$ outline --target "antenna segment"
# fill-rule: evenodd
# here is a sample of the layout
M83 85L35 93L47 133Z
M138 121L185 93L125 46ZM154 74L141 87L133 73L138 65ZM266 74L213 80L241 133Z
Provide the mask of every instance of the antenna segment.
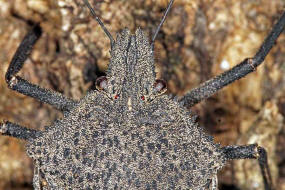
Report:
M84 0L85 5L88 7L91 13L91 14L93 17L99 24L103 30L110 40L111 45L111 49L113 48L115 41L114 39L110 33L104 25L100 18L99 18L95 12L95 11L91 6L88 1L89 0Z
M160 31L161 28L165 20L167 15L171 8L174 2L174 0L171 0L168 5L166 11L165 10L164 15L154 34L152 39L151 44L152 50L154 50L154 43L159 31Z

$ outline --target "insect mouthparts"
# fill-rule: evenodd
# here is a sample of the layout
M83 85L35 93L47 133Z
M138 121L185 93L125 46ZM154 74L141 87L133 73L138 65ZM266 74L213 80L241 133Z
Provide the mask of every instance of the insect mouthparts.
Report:
M131 98L129 96L127 103L129 112L130 111L132 111L132 105Z

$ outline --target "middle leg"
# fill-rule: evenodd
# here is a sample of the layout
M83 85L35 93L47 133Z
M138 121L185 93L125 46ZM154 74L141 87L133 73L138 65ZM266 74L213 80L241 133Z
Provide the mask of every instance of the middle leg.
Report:
M266 150L262 147L261 147L256 144L250 144L252 145L234 146L227 146L222 148L222 150L228 160L239 159L257 159L260 167L263 178L265 190L273 190L273 185L271 176L268 163Z

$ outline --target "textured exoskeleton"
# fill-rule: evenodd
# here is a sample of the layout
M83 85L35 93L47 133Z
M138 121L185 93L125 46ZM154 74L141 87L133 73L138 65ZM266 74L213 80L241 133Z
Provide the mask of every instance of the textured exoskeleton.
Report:
M195 117L190 114L186 109L177 102L164 95L157 92L154 85L155 81L154 62L152 52L146 36L139 28L133 36L126 30L119 34L111 52L111 59L107 76L108 82L103 90L92 92L85 97L70 111L65 118L57 122L28 144L28 153L35 161L39 176L34 183L39 184L45 179L50 189L132 189L203 189L212 185L212 180L216 180L216 173L224 164L226 160L225 156L219 146L213 142L212 137L205 134L195 121Z
M173 2L171 0L163 18L150 44L146 35L139 29L132 35L127 28L120 32L115 41L112 37L86 0L84 0L92 14L99 23L111 41L111 58L106 77L97 78L97 90L90 92L78 102L65 97L58 93L42 88L23 79L17 75L26 60L31 49L41 34L41 28L37 25L25 37L14 56L6 74L6 80L10 88L49 104L64 112L64 117L42 131L32 130L7 121L0 124L0 131L3 135L7 135L23 139L28 141L27 148L28 154L35 162L34 185L35 190L92 189L171 189L218 190L217 173L225 164L227 160L251 158L258 160L264 179L264 188L268 190L272 188L272 184L265 150L257 145L231 146L221 147L215 143L210 135L206 134L196 121L196 117L185 106L191 106L212 95L220 89L254 71L263 61L284 28L285 22L285 13L279 19L255 56L245 60L230 70L214 78L207 81L189 92L180 99L173 99L165 94L166 84L161 80L156 78L154 67L153 47L155 38Z

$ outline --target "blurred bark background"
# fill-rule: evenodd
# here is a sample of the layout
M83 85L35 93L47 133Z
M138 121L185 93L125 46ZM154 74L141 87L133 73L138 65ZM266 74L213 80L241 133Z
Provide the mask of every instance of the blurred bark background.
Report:
M110 46L109 41L95 20L91 18L89 12L81 0L0 0L0 119L6 119L34 129L43 129L44 126L51 125L56 118L63 117L60 113L51 107L9 90L4 78L9 63L13 55L24 36L35 23L39 23L44 32L34 49L21 72L21 76L30 81L43 87L55 90L75 99L80 99L90 90L94 90L94 82L98 76L103 75L107 67L110 56L109 52ZM246 58L254 55L274 24L285 9L285 0L176 0L172 9L156 40L155 49L156 70L159 78L166 80L168 85L168 93L181 96L200 83L232 67ZM285 35L284 31L267 57L264 64L258 68L256 72L222 90L215 95L192 108L199 117L199 124L215 137L215 141L223 145L257 143L265 147L268 151L273 178L277 189L285 189L285 134L283 117L285 113ZM134 33L136 28L140 27L151 37L160 21L168 2L167 0L90 0L96 11L114 37L117 32L126 27ZM12 190L32 189L32 161L25 155L25 142L11 138L0 136L0 190ZM260 171L255 160L229 162L219 175L220 190L233 189L247 190L252 189L262 189L263 184L260 175Z

